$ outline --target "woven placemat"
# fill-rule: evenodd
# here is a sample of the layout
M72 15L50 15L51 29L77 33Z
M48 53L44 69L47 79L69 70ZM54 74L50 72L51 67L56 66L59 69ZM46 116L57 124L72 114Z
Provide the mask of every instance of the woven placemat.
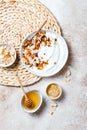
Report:
M60 27L57 22L57 21L53 15L51 13L43 4L36 0L9 0L11 1L3 0L0 3L0 44L9 44L14 46L17 52L17 59L15 63L15 64L10 67L6 68L0 68L0 84L8 86L19 86L19 84L16 75L16 71L18 70L19 75L23 85L25 86L30 85L40 80L41 78L37 76L36 76L29 72L22 66L19 53L20 49L19 49L22 42L25 36L29 34L33 31L36 31L43 22L43 21L47 19L47 22L43 29L50 29L55 31L61 34Z

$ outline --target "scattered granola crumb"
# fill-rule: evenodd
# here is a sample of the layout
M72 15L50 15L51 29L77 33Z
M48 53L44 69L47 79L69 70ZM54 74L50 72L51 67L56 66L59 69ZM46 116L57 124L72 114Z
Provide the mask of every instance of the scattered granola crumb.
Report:
M68 69L65 74L64 76L65 80L65 82L69 82L71 79L71 73L70 69Z
M49 114L52 115L55 113L51 110L49 110Z
M57 103L53 102L51 103L51 107L57 107L58 106Z
M69 77L71 74L71 70L70 72L69 68L65 74L65 77Z
M54 113L56 111L57 107L53 107L52 110Z
M69 82L71 79L72 78L69 77L65 78L65 82Z
M49 110L49 114L52 115L54 114L56 110L58 105L56 104L58 103L52 102L51 105L51 110Z
M57 38L55 38L55 41L57 41Z
M54 64L57 64L57 62L54 62Z

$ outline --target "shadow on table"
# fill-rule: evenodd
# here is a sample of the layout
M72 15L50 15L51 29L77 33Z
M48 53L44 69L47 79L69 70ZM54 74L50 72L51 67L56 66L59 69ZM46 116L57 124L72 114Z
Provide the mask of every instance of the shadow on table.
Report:
M61 102L65 100L66 96L65 92L62 88L62 94L60 98L59 97L58 101L62 101Z
M46 101L43 97L43 101L41 106L39 110L32 114L30 115L36 115L40 116L44 111L46 106Z

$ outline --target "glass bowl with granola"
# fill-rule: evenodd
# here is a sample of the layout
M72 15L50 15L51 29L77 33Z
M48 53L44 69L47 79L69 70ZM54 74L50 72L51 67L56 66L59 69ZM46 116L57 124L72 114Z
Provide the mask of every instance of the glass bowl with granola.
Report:
M13 46L5 44L1 44L0 47L0 67L9 67L10 66L15 62L16 58L16 51Z

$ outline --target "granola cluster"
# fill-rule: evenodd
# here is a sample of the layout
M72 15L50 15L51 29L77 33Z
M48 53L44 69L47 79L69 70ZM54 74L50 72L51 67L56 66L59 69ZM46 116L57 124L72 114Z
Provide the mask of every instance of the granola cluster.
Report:
M38 55L41 48L42 47L47 47L45 46L49 47L52 46L50 45L54 43L53 42L50 38L46 36L46 32L44 31L37 33L34 37L33 39L29 40L27 39L25 43L23 45L23 58L26 65L30 65L28 66L30 67L34 66L37 67L38 70L40 70L44 69L45 66L48 65L48 60L44 60L44 58Z

